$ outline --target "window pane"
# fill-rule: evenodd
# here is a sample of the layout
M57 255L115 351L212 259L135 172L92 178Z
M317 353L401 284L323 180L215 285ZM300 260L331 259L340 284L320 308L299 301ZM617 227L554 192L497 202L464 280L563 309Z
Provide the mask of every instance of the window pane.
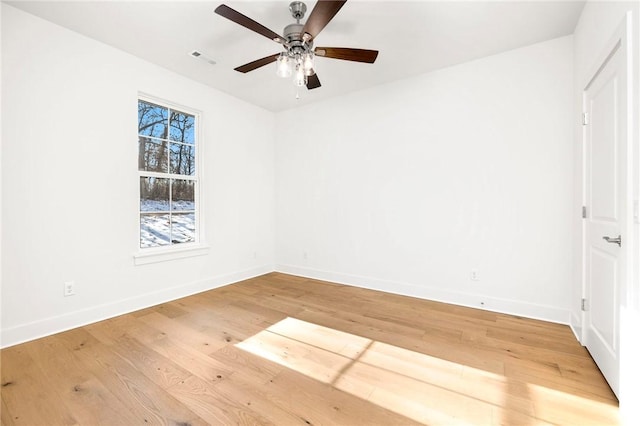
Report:
M172 225L172 244L180 243L195 242L195 213L174 213L171 215Z
M164 107L140 100L138 102L138 118L139 122L138 129L138 133L141 135L163 138L167 139L168 125L168 109Z
M140 219L140 248L161 246L170 244L170 218L168 214L141 214Z
M193 242L197 241L196 226L196 211L195 195L197 182L196 163L196 115L176 110L160 101L156 103L138 99L138 164L140 188L140 248L154 247Z
M139 170L144 171L167 172L167 143L157 139L152 139L144 137L139 137Z
M165 211L169 211L169 179L149 177L142 177L140 180L140 209L142 212Z
M182 144L171 143L171 169L169 173L187 175L195 175L195 146Z
M171 114L169 139L189 144L195 144L195 116L177 111L172 111Z
M172 211L195 211L195 185L194 181L188 180L176 180L178 179L172 181Z

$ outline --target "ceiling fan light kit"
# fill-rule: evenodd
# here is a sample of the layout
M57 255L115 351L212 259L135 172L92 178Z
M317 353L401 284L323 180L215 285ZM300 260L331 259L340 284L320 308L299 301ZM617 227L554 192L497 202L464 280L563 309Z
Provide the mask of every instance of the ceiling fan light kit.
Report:
M292 16L298 22L285 26L283 33L285 41L283 44L285 51L280 53L277 59L277 69L276 73L279 77L288 78L293 74L293 82L295 86L300 87L307 85L309 76L315 74L314 65L313 42L309 36L305 37L303 34L304 27L299 21L304 18L307 8L303 2L295 1L288 6Z
M216 8L215 13L268 38L283 46L283 52L265 57L235 68L239 72L246 73L276 61L276 75L283 78L289 78L293 75L293 82L296 87L306 86L310 90L321 86L320 82L315 71L315 56L367 63L374 63L379 52L374 50L330 47L313 48L313 40L339 11L346 1L318 0L305 24L301 24L300 20L304 18L307 8L302 1L294 1L289 6L289 11L296 22L286 26L281 36L253 20L223 4Z

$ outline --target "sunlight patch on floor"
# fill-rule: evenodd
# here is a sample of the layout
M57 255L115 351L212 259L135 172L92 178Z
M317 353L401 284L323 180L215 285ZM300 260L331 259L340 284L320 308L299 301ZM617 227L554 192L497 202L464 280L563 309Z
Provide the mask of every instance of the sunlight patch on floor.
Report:
M534 403L536 416L553 423L561 422L575 424L590 424L599 425L617 423L618 417L618 408L615 404L609 403L601 402L569 393L530 383L526 385ZM571 407L573 408L569 411L576 416L572 418L567 418L567 409L562 410L562 418L557 418L557 413L561 411L560 408Z
M501 375L445 360L293 318L289 317L235 345L246 351L286 367L416 421L431 424L497 424L511 421L540 423L558 421L555 412L565 413L567 405L575 407L581 419L610 420L617 407L545 387L509 379ZM564 409L554 410L555 405Z

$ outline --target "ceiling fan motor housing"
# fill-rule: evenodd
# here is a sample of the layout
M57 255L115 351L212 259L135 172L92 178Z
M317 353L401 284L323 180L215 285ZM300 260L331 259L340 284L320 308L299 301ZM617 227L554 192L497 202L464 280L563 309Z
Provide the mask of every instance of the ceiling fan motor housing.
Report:
M311 40L305 41L302 32L304 25L297 23L288 24L284 29L283 34L285 41L285 46L289 54L293 56L312 50L313 46L313 41Z

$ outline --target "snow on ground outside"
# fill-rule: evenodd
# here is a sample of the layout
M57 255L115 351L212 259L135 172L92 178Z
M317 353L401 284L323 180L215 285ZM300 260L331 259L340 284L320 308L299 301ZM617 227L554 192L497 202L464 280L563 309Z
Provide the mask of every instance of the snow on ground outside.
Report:
M171 240L172 244L191 242L195 242L195 213L173 213L170 215L166 213L141 214L140 243L141 248L169 245ZM168 202L152 200L141 200L141 211L147 212L168 211ZM193 210L195 205L192 201L178 201L173 203L173 210Z

